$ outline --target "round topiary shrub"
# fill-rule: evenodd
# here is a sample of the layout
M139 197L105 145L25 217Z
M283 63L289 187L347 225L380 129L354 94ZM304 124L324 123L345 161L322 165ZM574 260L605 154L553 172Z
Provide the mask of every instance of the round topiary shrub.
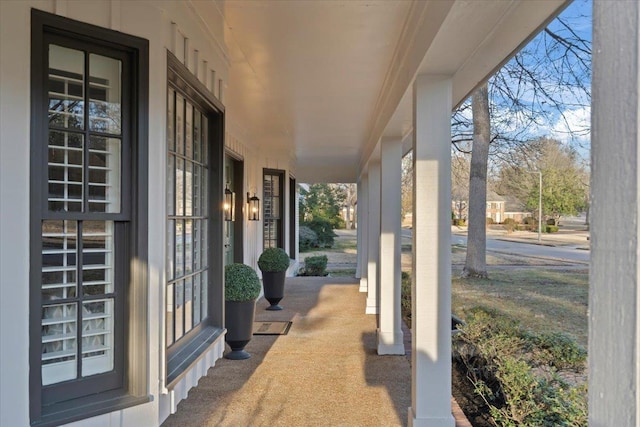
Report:
M288 254L281 248L266 248L260 256L258 260L258 266L262 272L280 272L285 271L288 269L290 261Z
M239 302L255 300L259 296L261 288L260 281L254 269L247 265L239 263L225 265L225 301Z

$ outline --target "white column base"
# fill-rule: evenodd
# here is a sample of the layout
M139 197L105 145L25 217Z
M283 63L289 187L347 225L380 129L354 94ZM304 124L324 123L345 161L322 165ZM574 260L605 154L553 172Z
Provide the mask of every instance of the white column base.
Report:
M452 414L448 417L440 418L416 418L415 414L410 406L408 409L408 427L455 427L455 420Z
M375 297L368 297L366 303L366 308L365 313L368 314L379 314L378 306L377 305L377 301Z
M359 292L364 292L364 293L368 292L368 281L366 277L362 277L364 278L360 278L360 283Z
M405 355L404 341L403 343L404 336L402 332L397 333L391 332L382 332L379 328L377 331L378 344L377 351L378 355Z

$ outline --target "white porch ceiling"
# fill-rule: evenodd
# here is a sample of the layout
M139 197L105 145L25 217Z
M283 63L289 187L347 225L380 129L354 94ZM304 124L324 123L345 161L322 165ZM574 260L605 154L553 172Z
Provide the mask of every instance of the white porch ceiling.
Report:
M543 25L569 3L565 0L494 1L484 0L403 0L261 1L228 0L223 3L226 24L225 39L231 60L230 74L226 95L227 116L232 127L242 132L245 138L264 152L285 152L295 159L297 182L355 182L369 158L375 157L380 139L384 137L404 137L411 132L412 101L411 86L416 74L423 73L452 75L453 81L453 107L465 99L471 91Z

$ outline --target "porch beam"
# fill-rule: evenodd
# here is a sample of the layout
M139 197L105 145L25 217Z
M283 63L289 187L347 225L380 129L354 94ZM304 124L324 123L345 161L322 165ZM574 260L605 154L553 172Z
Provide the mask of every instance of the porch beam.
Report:
M368 228L367 232L368 250L367 296L366 307L366 314L379 314L379 256L380 214L380 161L370 161L368 168L368 204L369 208L368 215Z
M637 68L640 58L640 4L636 2L615 2L595 0L593 4L593 89L591 159L591 251L589 303L589 426L640 426L640 314L639 310L640 284L640 176L639 172L640 154L640 76ZM628 226L612 226L612 224L628 224Z
M412 282L412 374L411 407L409 411L409 426L454 427L455 423L451 410L451 242L450 215L451 175L451 130L452 82L450 76L432 75L419 75L414 83L413 112L414 133L413 154L414 169L413 186L413 250L414 254Z
M377 335L378 341L377 351L379 355L404 355L403 333L401 327L401 191L402 139L397 138L383 139L381 146L381 174L380 235L380 279L379 286L380 290L379 301L380 310L379 327Z

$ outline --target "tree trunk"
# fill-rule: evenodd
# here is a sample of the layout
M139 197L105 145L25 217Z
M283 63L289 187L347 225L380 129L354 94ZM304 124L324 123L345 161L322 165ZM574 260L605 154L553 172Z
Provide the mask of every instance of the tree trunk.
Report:
M462 277L476 277L487 278L486 263L486 204L488 157L490 138L490 116L487 84L485 83L473 92L472 99L472 108L474 133L470 171L468 216L468 234L465 266L462 273Z

